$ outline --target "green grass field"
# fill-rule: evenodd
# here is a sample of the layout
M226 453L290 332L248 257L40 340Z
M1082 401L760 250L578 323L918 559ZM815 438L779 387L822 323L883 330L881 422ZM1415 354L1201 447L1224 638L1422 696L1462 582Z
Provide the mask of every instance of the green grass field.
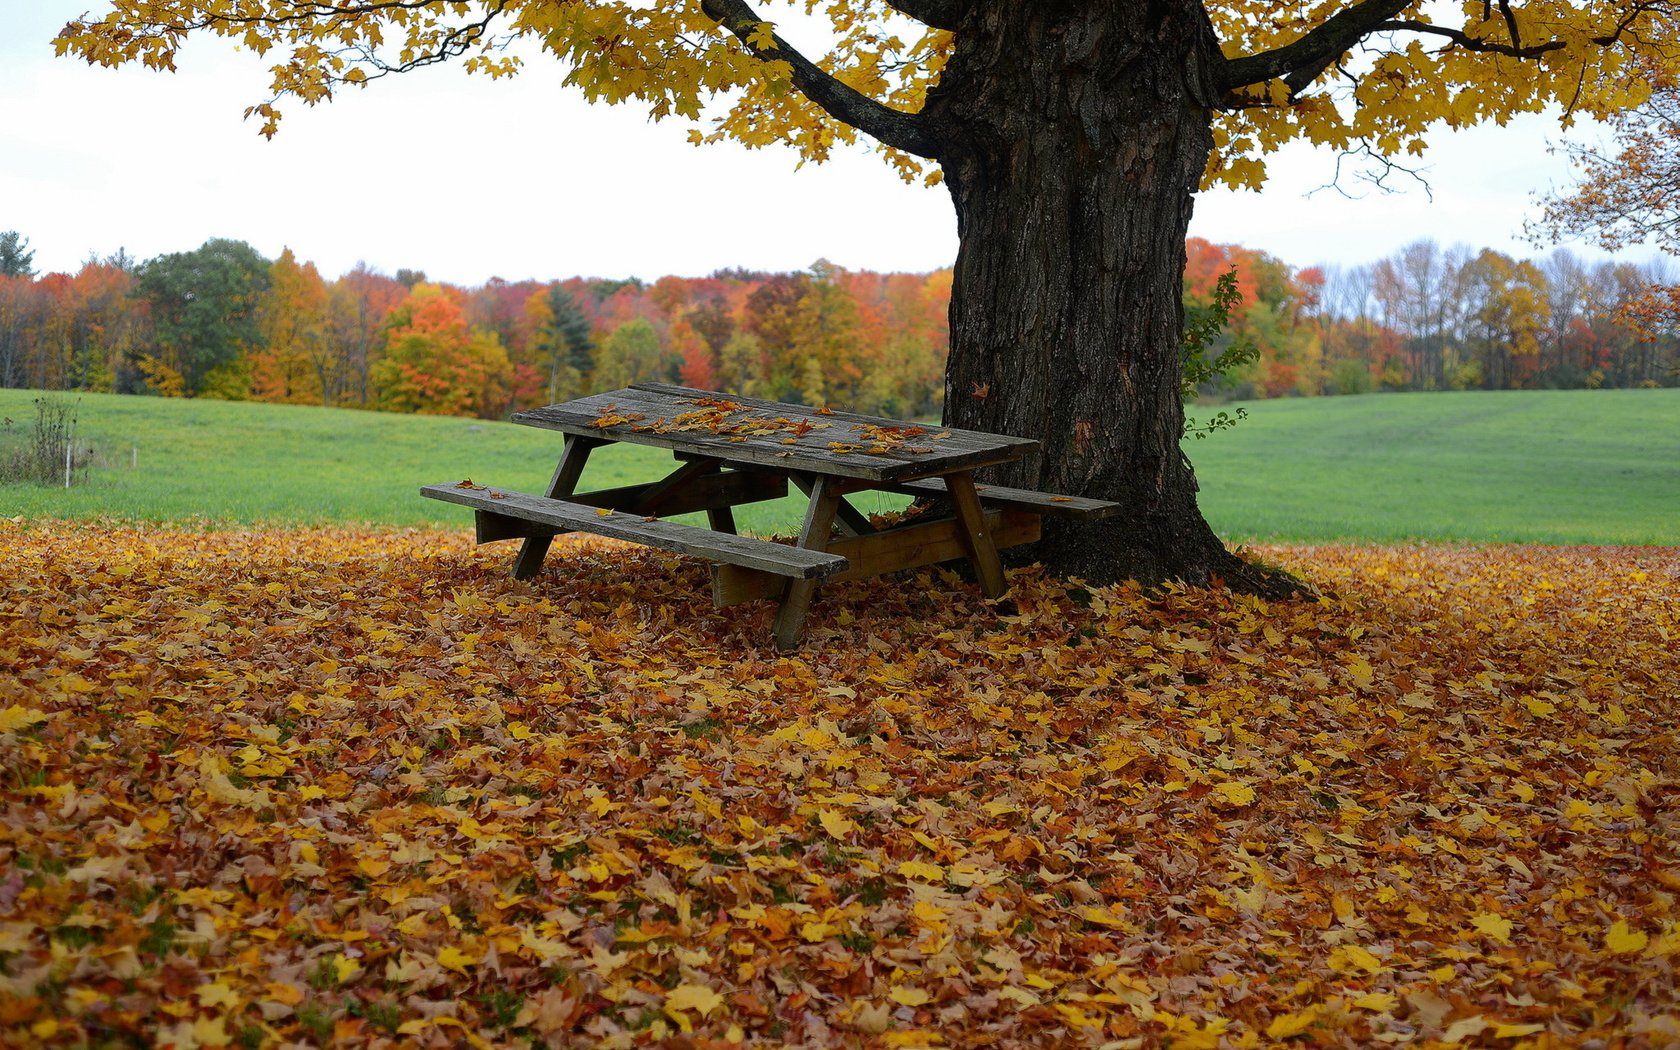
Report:
M1219 533L1232 540L1452 540L1560 543L1680 544L1680 390L1369 395L1250 403L1250 418L1234 430L1186 444L1201 479L1203 508ZM226 523L358 523L467 525L468 512L418 497L419 485L468 478L500 487L541 492L558 455L560 436L514 424L272 405L80 394L78 436L94 445L99 461L87 483L68 489L28 485L0 487L0 515ZM672 463L664 450L615 446L596 453L584 478L587 488L654 480ZM759 533L794 531L801 497L740 510L741 527ZM0 389L0 416L14 420L6 441L32 424L34 392ZM884 496L872 511L896 505Z
M1283 400L1248 404L1251 417L1229 432L1186 444L1201 481L1201 506L1220 535L1235 539L1400 541L1418 539L1537 543L1680 544L1680 389L1638 390L1428 393Z

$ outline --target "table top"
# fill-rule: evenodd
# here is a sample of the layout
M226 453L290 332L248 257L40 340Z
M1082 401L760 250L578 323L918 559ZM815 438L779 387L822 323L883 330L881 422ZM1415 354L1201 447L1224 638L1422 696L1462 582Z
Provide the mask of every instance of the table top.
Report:
M1034 440L937 426L659 384L637 384L630 387L514 414L514 422L582 436L671 448L675 451L790 472L830 475L874 481L896 481L973 469L1019 459L1038 445Z

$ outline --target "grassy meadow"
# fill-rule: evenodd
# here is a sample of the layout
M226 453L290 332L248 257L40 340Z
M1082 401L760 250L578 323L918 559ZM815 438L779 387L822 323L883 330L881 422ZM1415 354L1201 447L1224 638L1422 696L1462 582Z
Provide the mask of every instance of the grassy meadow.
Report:
M1373 395L1248 403L1249 417L1237 429L1186 443L1202 483L1202 507L1220 534L1236 541L1423 540L1551 543L1680 544L1680 390ZM95 448L96 464L87 482L69 489L28 485L0 488L0 513L7 517L110 518L125 521L296 524L466 525L466 511L419 498L419 485L463 478L523 491L541 491L559 453L560 435L507 423L249 403L90 395L53 395L77 403L78 437ZM590 488L658 478L671 464L664 450L618 446L597 452L583 481ZM741 527L761 534L794 531L803 499L797 497L740 510ZM13 421L0 440L16 440L33 420L32 391L0 390L0 415ZM885 496L870 511L896 506Z

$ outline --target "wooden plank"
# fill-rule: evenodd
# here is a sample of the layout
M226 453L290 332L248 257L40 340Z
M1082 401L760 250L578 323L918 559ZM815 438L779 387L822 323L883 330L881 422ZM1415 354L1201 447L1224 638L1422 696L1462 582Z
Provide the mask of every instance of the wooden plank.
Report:
M736 505L784 498L788 490L786 478L770 472L742 471L704 473L694 472L669 485L681 470L663 482L570 494L568 501L594 507L604 507L639 515L671 516L705 511L713 529L735 533L730 508ZM488 511L475 512L476 542L480 544L516 539L551 538L570 530ZM720 519L727 527L719 529Z
M920 424L904 420L831 409L825 415L816 407L790 404L667 384L639 383L626 390L671 399L680 403L698 398L719 398L732 401L759 413L796 419L805 418L815 422L883 427L925 426L930 433L949 433L951 437L943 439L964 448L994 448L1002 446L1018 446L1028 451L1039 443L1030 439L932 424Z
M1122 510L1122 503L1081 497L1072 497L1026 489L977 484L975 488L983 504L1032 511L1043 514L1068 517L1081 520L1097 520L1114 516ZM893 483L887 490L913 495L942 497L948 493L943 478L930 478L921 480Z
M759 471L729 471L719 473L701 474L684 479L681 484L654 493L652 485L636 485L574 494L566 498L573 502L595 507L605 507L641 515L672 516L782 498L788 493L787 479L781 475Z
M873 535L837 540L830 544L827 551L847 557L849 568L828 578L825 583L843 582L967 558L969 550L961 535L962 525L954 518L942 518L879 531ZM713 603L719 608L780 594L785 586L785 578L731 565L713 566ZM988 523L996 546L1000 549L1037 541L1040 535L1040 517L1028 511L987 510Z
M657 519L653 520L619 512L602 515L597 508L577 503L488 487L467 489L448 483L422 487L422 495L498 516L552 526L565 531L585 531L804 580L817 580L846 569L845 558L814 549L806 549Z
M511 517L488 510L475 510L475 542L480 545L512 539L551 538L570 530Z
M1008 590L997 549L993 541L970 472L957 472L946 477L948 495L963 527L962 534L967 546L984 595L989 598L999 598Z
M966 558L968 554L962 523L953 517L883 531L874 535L836 541L829 546L828 551L848 557L849 568L829 578L828 583L864 578ZM1036 541L1039 537L1038 516L1023 512L985 511L988 531L997 547L1001 548Z
M819 477L813 483L810 501L798 540L798 547L803 550L820 551L827 546L841 497L831 491L831 478ZM774 637L778 651L790 651L796 647L816 589L816 581L812 579L796 579L788 582L774 625Z
M574 491L591 451L603 443L600 439L587 436L567 435L561 456L546 492L547 497L563 497ZM522 544L512 571L514 578L522 580L531 579L539 573L551 544L551 536L528 536Z
M812 408L693 389L656 385L640 385L515 414L514 422L579 434L590 435L767 467L871 480L900 479L981 467L1016 460L1038 445L1029 439L938 427L885 454L870 455L867 451L837 452L829 448L830 442L868 446L863 436L849 429L855 425L891 427L914 425L892 419L841 412L822 415ZM785 434L747 437L699 431L661 431L633 429L697 409L692 400L724 397L756 415L820 425L789 446L782 443ZM642 414L646 419L604 428L591 425L610 409L619 414ZM928 453L908 453L903 447L928 448ZM951 435L935 441L934 434Z

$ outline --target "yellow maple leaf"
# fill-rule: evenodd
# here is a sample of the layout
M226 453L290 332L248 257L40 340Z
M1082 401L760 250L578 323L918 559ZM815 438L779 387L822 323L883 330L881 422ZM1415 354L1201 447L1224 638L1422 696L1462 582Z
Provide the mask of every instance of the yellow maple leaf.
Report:
M898 873L908 878L931 882L942 882L944 878L944 869L938 865L914 860L901 862L896 869Z
M667 1011L680 1010L696 1010L703 1015L708 1015L724 1002L722 996L707 985L688 983L682 983L673 988L666 996L664 1007Z
M1079 912L1082 919L1095 924L1111 927L1124 927L1128 924L1124 918L1107 909L1092 907L1086 907Z
M1256 793L1252 787L1236 781L1226 781L1215 785L1212 791L1214 804L1218 806L1240 806L1252 803L1256 797Z
M1305 1033L1316 1023L1322 1012L1322 1006L1313 1004L1300 1011L1285 1014L1274 1017L1268 1025L1266 1031L1267 1037L1273 1039L1285 1039Z
M1490 1027L1489 1022L1479 1014L1454 1021L1441 1035L1441 1042L1449 1044L1459 1043L1478 1035Z
M1510 935L1514 925L1512 921L1496 913L1480 912L1472 916L1472 925L1480 933L1503 945L1510 944Z
M1493 1034L1496 1038L1518 1038L1539 1033L1545 1030L1546 1026L1538 1023L1528 1024L1500 1024L1495 1026Z
M1631 929L1625 920L1619 919L1611 927L1605 938L1606 949L1616 954L1630 954L1643 951L1648 946L1649 938L1646 932Z
M446 946L437 953L437 962L441 966L467 976L467 967L476 965L482 960L481 956L476 957L454 946Z
M227 1032L225 1017L200 1017L193 1022L190 1029L191 1039L200 1047L222 1047L231 1045L233 1041L231 1034Z
M1368 1010L1380 1013L1387 1013L1393 1011L1399 1004L1398 996L1388 992L1371 992L1350 1000L1350 1005L1355 1008Z
M888 993L888 997L898 1004L912 1007L927 1004L931 999L931 995L923 989L905 985L899 985L892 988Z
M45 712L26 708L19 705L12 705L0 710L0 731L9 732L28 727L45 721L52 716Z
M999 998L1012 1000L1024 1006L1038 1006L1042 1001L1041 997L1030 991L1010 985L1007 985L999 989L998 994Z
M1332 971L1341 974L1347 974L1362 971L1368 973L1375 973L1385 968L1382 960L1363 947L1349 944L1336 947L1332 952L1327 962Z
M240 997L226 984L218 981L201 985L194 990L194 994L202 1006L209 1007L223 1006L231 1008L239 1005L241 1001Z
M835 810L824 809L819 811L819 819L826 832L832 837L838 839L845 839L857 826L850 818Z

